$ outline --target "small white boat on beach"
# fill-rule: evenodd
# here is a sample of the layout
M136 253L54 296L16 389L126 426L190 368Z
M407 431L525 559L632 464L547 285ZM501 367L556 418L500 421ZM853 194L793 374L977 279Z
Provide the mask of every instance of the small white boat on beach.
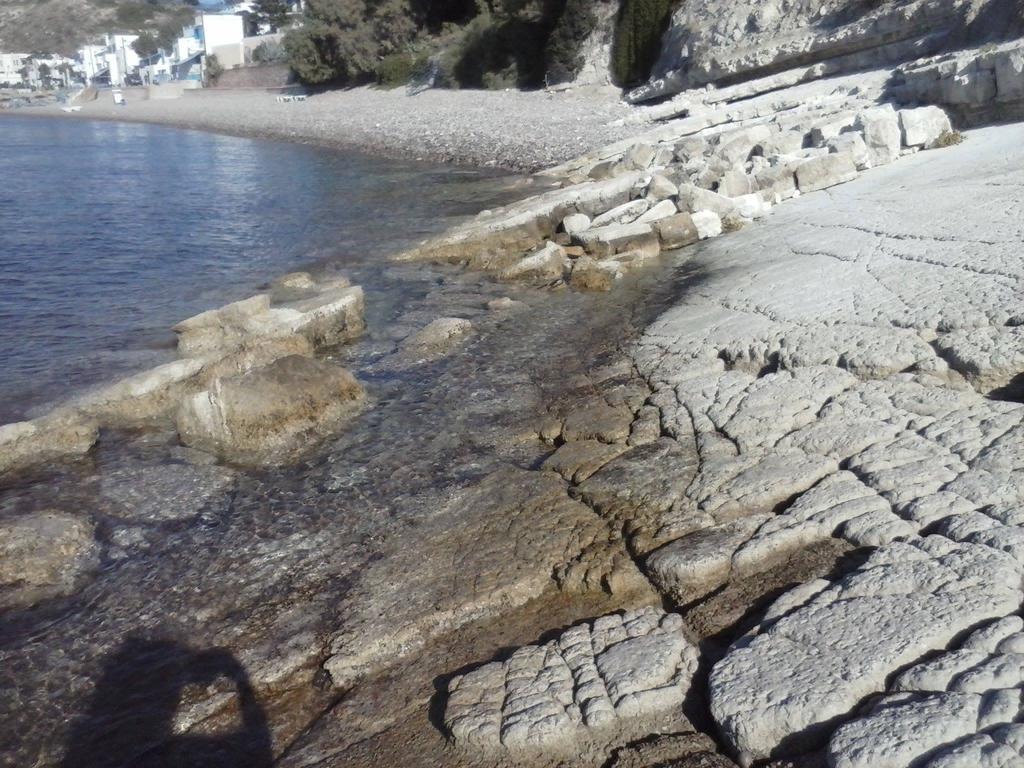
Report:
M82 107L80 106L65 106L60 108L62 111L68 113L73 113L81 111Z

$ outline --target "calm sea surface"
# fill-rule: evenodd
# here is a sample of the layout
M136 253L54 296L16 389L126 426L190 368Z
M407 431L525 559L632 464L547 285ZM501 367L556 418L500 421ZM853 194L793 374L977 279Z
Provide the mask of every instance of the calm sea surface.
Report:
M309 265L353 266L367 263L453 223L449 217L473 213L482 206L480 183L492 181L476 173L396 162L325 149L140 125L5 116L0 119L0 424L29 416L73 391L173 358L171 325L195 313L246 296L277 275Z

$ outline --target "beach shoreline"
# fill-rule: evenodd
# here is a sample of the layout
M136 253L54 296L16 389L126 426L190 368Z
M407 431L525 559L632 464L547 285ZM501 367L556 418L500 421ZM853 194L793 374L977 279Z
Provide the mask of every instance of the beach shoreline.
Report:
M386 90L364 87L313 94L303 102L278 103L274 93L260 89L232 91L200 90L173 100L140 99L143 89L126 92L127 105L115 106L106 91L74 113L66 113L57 104L0 111L0 116L52 117L152 124L244 137L321 146L408 161L439 163L467 167L497 168L525 174L539 171L637 133L643 126L634 109L621 101L617 88L589 88L557 93L541 91L429 91L411 96L404 89ZM520 124L510 131L507 116L513 116Z

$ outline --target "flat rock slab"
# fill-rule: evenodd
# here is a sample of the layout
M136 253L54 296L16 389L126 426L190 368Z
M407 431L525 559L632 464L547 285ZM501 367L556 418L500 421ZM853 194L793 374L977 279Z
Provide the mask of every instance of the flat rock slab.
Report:
M891 692L875 701L866 713L839 728L828 743L829 764L838 768L872 768L890 765L919 765L925 768L992 768L1024 765L1024 725L1020 724L1024 681L1024 621L1018 616L1011 616L977 629L958 647L905 670L892 684Z
M959 634L985 620L1004 616L1020 607L1022 566L1008 555L984 546L954 543L938 536L892 544L878 550L863 566L831 585L825 582L805 602L770 622L752 639L737 644L712 670L710 681L711 710L726 740L738 754L761 760L784 750L788 754L814 748L829 736L835 719L846 717L869 694L884 691L889 674L929 653L944 648Z
M587 730L612 726L624 721L656 717L674 709L682 720L681 708L697 668L698 651L685 635L681 617L652 607L608 616L569 628L558 638L543 645L519 648L507 661L490 663L450 681L444 722L456 744L478 749L567 749Z

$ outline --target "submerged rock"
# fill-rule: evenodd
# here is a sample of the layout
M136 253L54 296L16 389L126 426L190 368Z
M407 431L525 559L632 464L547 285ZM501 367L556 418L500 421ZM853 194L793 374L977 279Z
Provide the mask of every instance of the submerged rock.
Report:
M431 359L445 354L461 343L464 339L473 329L472 323L468 320L460 318L438 318L405 339L401 345L403 355L418 359ZM514 301L511 305L502 305L498 308L507 308L514 305Z
M0 608L28 607L42 600L69 594L77 589L85 576L99 565L99 547L93 536L94 527L92 523L80 518L57 511L44 511L0 521Z
M365 396L363 388L348 371L321 361L291 355L244 374L214 380L209 389L185 400L177 412L177 428L183 443L233 461L261 463L281 459L301 448L308 438L328 434L354 413L357 405Z

